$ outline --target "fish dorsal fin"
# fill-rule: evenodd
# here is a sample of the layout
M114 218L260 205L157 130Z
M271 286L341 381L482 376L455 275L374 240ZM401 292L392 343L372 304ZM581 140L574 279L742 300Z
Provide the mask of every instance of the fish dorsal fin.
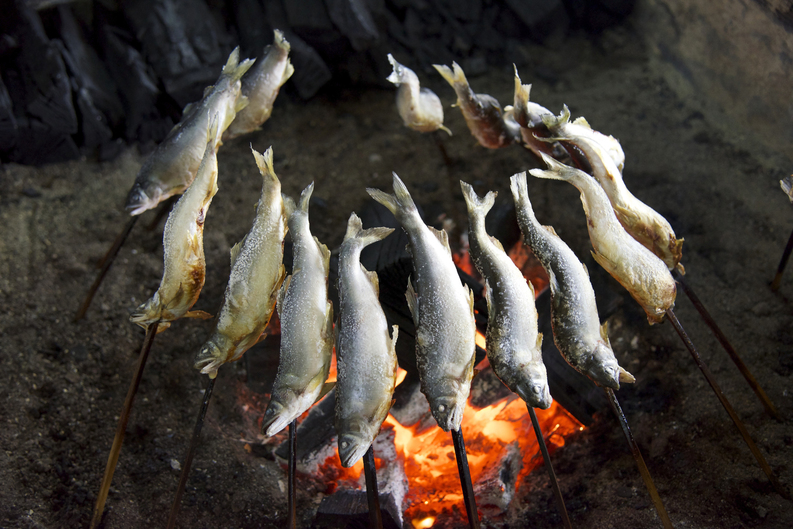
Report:
M418 328L419 324L419 309L418 298L416 293L413 287L411 278L409 278L406 293L406 298L409 310L412 316L415 327Z
M249 101L248 97L244 95L240 95L237 99L235 103L235 113L237 113L244 109L244 108L248 106L249 102Z
M542 347L543 335L542 333L538 333L537 335L536 342L536 349L539 351L541 351Z
M608 321L605 321L600 327L600 334L602 339L610 346L610 343L608 335Z
M331 253L327 246L322 243L314 236L313 238L320 252L323 263L323 269L325 277L327 278L329 274L329 264Z
M591 129L591 127L587 120L582 116L581 116L577 118L571 122L576 125L580 125L585 127Z
M195 107L196 103L194 102L190 102L185 105L183 109L183 114L181 115L185 116L191 112Z
M488 280L485 280L484 295L485 298L487 303L488 313L489 315L491 312L491 288Z
M489 237L491 241L499 250L504 251L503 245L502 245L498 239L492 236Z
M448 235L445 230L440 230L436 229L431 226L427 226L432 234L438 239L450 255L452 254L449 243Z
M619 383L635 383L636 380L634 376L626 370L620 366L619 371Z
M280 318L283 314L283 305L288 287L291 282L292 275L288 275L282 284L280 289L279 289L276 301L276 308Z
M372 285L375 291L375 295L379 297L379 279L377 273L373 271L369 271L361 264L361 270Z
M542 228L543 228L549 233L555 237L560 238L553 227L554 226L549 226L543 225Z
M583 269L585 274L586 274L587 278L591 278L590 277L587 266L582 262L581 265Z
M233 268L236 261L240 253L246 239L247 235L242 240L237 243L231 248L230 255L230 259L231 267Z
M205 98L214 90L214 85L208 85L204 90L202 97Z

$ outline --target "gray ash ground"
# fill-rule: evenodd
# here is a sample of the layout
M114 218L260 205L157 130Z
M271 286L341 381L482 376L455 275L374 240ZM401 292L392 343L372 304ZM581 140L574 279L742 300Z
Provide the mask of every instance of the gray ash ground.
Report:
M8 165L0 168L0 319L1 421L0 527L87 527L114 430L144 333L128 322L128 313L157 289L162 267L161 227L148 232L149 212L136 227L83 321L72 324L72 317L95 273L94 267L127 219L120 207L143 157L132 147L112 162L83 161L36 168ZM563 102L601 131L619 138L626 153L625 180L634 193L662 213L685 239L684 260L690 282L741 353L786 420L781 424L770 419L681 293L676 312L782 482L793 486L793 400L790 387L793 370L793 269L776 295L767 288L793 224L793 212L777 181L790 172L790 160L705 121L695 101L680 101L656 72L635 35L625 28L607 32L595 41L572 37L561 49L526 48L527 63L519 66L524 82L533 82L532 99L558 112ZM476 146L453 102L452 90L434 73L418 72L423 81L441 96L453 137L440 136L454 163L447 168L432 138L404 129L395 111L393 90L345 91L304 102L284 93L264 130L224 145L219 154L220 188L206 221L207 284L195 308L216 312L229 272L229 249L248 231L261 182L248 146L261 150L272 144L284 191L294 196L313 179L317 184L311 214L315 234L332 248L341 243L348 215L368 201L365 186L389 187L391 170L398 172L420 202L450 215L461 232L467 225L458 179L469 181L481 193L493 188L508 198L509 175L538 165L532 155L518 146L493 152ZM622 364L636 376L638 382L618 393L675 527L791 527L793 504L776 495L669 324L649 326L635 303L628 296L611 319L612 342ZM183 458L204 382L191 362L212 323L184 319L157 338L143 379L107 505L104 528L163 526L178 477L175 463ZM244 365L239 363L222 367L179 520L182 527L282 527L285 523L285 470L275 462L245 450L245 442L257 440L256 420L266 400L246 388ZM574 526L631 528L660 526L613 415L603 409L594 426L572 438L553 456ZM576 189L564 183L532 179L529 189L539 220L553 226L581 258L590 253L585 221ZM560 523L545 474L537 470L522 482L512 509L491 527L558 527ZM512 100L512 67L505 63L470 81L477 91L493 94L505 105ZM298 505L302 526L309 525L319 500L334 484L305 480L299 487Z

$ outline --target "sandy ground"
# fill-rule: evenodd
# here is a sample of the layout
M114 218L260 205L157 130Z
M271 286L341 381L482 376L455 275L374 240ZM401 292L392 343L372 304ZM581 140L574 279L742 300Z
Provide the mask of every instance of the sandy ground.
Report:
M127 218L120 207L143 158L133 147L111 162L84 161L36 168L7 165L0 168L0 349L0 368L6 379L0 387L0 527L55 527L87 526L121 406L144 334L128 322L128 313L156 290L162 270L161 227L147 232L151 212L137 225L84 320L73 324L71 319L95 273L95 266ZM626 153L625 180L634 193L662 213L685 240L684 255L687 277L786 419L782 424L769 417L681 293L676 312L783 484L793 485L792 304L793 270L775 295L767 288L793 223L790 206L777 181L790 172L790 161L704 120L696 101L679 101L654 70L634 34L623 28L605 34L595 42L573 37L562 50L527 49L528 62L520 67L524 82L533 82L532 99L556 111L566 102L574 115L584 115L595 128L619 138ZM532 155L518 146L491 152L476 145L453 103L452 91L437 75L419 73L444 101L452 137L442 137L453 164L446 167L433 139L403 128L395 111L393 90L342 91L303 103L287 92L279 100L272 118L260 132L225 145L219 154L220 190L209 211L205 232L208 277L196 308L215 313L229 272L228 251L249 228L261 184L248 144L260 151L273 144L276 166L285 192L293 196L314 179L313 232L333 249L341 243L348 215L366 202L365 186L389 187L391 170L400 174L419 201L445 211L463 231L467 224L458 179L465 179L482 192L493 188L507 198L509 175L538 165ZM793 523L793 505L775 493L669 324L650 326L629 297L611 318L612 342L621 362L637 377L637 384L618 393L675 527L790 527ZM105 528L164 526L187 441L204 382L190 366L212 323L185 319L157 337L138 396L108 502ZM266 401L246 388L243 362L222 368L180 518L183 527L281 527L285 524L284 470L275 462L244 451L245 440L256 440L255 419ZM595 424L555 452L554 461L574 524L579 527L653 528L660 525L613 416L605 409ZM583 260L589 251L585 220L575 188L560 182L530 180L530 192L539 219L557 230ZM544 473L537 471L520 484L517 506L496 527L556 527L560 525ZM512 65L504 64L471 81L477 91L491 93L505 105L512 100ZM307 527L321 495L318 486L300 486L298 509Z

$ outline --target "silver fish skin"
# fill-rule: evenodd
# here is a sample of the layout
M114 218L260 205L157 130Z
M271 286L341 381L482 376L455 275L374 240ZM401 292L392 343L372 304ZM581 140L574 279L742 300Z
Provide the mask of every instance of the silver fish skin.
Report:
M406 127L421 132L432 132L440 129L452 135L451 131L443 125L443 109L440 99L434 92L427 88L421 88L418 76L410 69L396 61L389 52L388 59L393 68L393 72L387 77L388 81L398 86L396 101L398 112Z
M128 194L125 207L131 216L138 215L157 206L161 201L184 192L194 179L204 151L205 143L205 132L209 125L209 116L218 115L218 141L235 116L247 103L247 99L241 96L241 87L240 78L253 65L254 60L239 61L239 50L235 49L230 55L216 84L206 88L202 99L185 107L182 118L146 160L139 171L133 185Z
M666 310L674 306L676 294L676 285L665 263L649 250L626 232L617 217L604 190L593 177L582 171L564 165L544 154L543 159L550 170L533 169L529 172L535 177L567 181L578 189L587 219L587 226L591 242L594 250L592 254L595 260L626 288L631 295L644 309L651 325L663 321Z
M453 61L452 68L444 65L433 65L436 69L453 88L457 96L457 104L460 108L471 133L483 147L492 149L503 148L517 141L520 136L520 127L516 121L509 119L505 119L499 102L491 96L486 94L475 94L470 87L463 71L457 63Z
M313 405L320 395L330 370L334 341L332 304L328 299L327 283L329 270L330 252L310 231L308 208L315 184L311 183L302 193L297 208L291 198L284 196L288 219L289 230L293 243L293 273L286 278L278 294L277 307L281 324L281 340L278 372L273 387L271 399L265 412L262 430L267 436L275 435Z
M414 270L413 279L409 281L406 296L416 329L416 353L422 391L429 401L432 413L440 427L446 431L459 429L470 390L475 352L475 336L476 330L473 312L473 294L460 280L453 262L446 232L436 230L424 224L405 185L394 172L393 177L394 195L369 187L367 191L373 199L387 207L394 215L408 235Z
M280 30L274 29L274 43L264 49L264 58L256 63L241 79L243 96L247 97L248 103L237 115L222 137L225 141L257 130L270 118L275 100L281 87L295 72L289 58L291 47Z
M620 367L611 347L606 324L600 325L595 298L595 294L585 267L551 227L541 225L536 218L528 194L525 171L511 177L511 189L515 203L518 222L525 242L540 261L550 279L551 297L551 314L554 342L566 361L577 370L601 386L618 389L621 381L631 383L635 381L632 375Z
M196 356L193 366L214 379L221 364L239 359L245 351L258 342L272 315L278 291L285 275L282 259L283 255L283 241L286 231L286 222L281 194L281 185L272 167L272 147L262 154L252 151L263 180L263 186L252 227L242 241L231 249L231 272L224 296L224 300L213 331Z
M192 317L205 318L210 316L200 311L188 312L197 300L205 281L206 267L203 246L203 229L210 204L218 189L217 184L218 171L216 154L217 150L217 115L204 131L205 149L194 184L178 201L170 213L165 226L163 236L164 258L164 269L159 288L151 298L137 308L130 317L131 321L145 328L160 321L158 332L170 327L170 322L182 317Z
M572 136L585 138L598 144L611 160L619 173L624 171L625 155L619 140L610 135L606 135L592 128L583 115L571 121L571 115L568 106L563 104L563 109L558 117L551 113L540 116L554 140L571 140Z
M366 246L383 239L395 230L388 228L362 229L361 220L352 212L339 255L339 272L338 287L340 303L336 347L338 374L336 389L335 427L337 433L339 456L343 467L350 467L361 458L377 436L391 406L398 364L395 348L399 328L394 324L390 337L387 321L379 301L379 286L377 274L366 270L360 262L361 250Z
M547 372L542 360L542 335L538 331L538 317L534 301L535 293L532 285L523 276L497 239L488 235L485 228L485 218L495 201L496 193L490 192L483 198L479 197L470 185L461 181L461 186L468 210L470 254L477 269L486 281L485 294L488 307L488 325L486 339L486 350L489 361L495 373L509 389L517 394L532 407L548 409L552 402L547 379Z

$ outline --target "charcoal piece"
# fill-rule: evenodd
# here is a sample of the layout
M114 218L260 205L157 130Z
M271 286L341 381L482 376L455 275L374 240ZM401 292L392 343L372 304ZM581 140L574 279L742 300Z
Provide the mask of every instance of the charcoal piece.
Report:
M511 390L506 386L502 382L494 372L490 366L476 375L472 382L470 401L475 406L479 408L484 408L512 395Z
M286 37L291 45L290 59L294 67L295 71L290 79L301 98L306 100L312 97L326 84L331 80L332 76L331 70L316 50L292 32L286 32Z
M10 152L16 144L18 133L18 126L13 113L13 106L10 97L1 76L0 78L0 155Z
M16 145L8 155L8 160L16 163L34 165L42 165L76 159L80 156L79 150L71 135L63 133L54 129L48 124L34 117L22 116L17 116L16 120L18 125Z
M323 498L319 506L314 520L311 526L315 529L365 529L370 527L367 495L366 491L360 490L341 489L333 494ZM391 494L379 493L379 499L383 529L398 529L403 526L394 520L400 520L399 511Z
M519 443L516 440L503 448L495 463L488 465L483 471L473 486L478 508L486 518L493 518L506 512L515 493L518 475L523 466L522 455Z
M380 38L380 34L364 0L324 0L332 21L345 37L347 37L355 50L360 51L367 49Z
M272 44L273 36L273 28L268 22L264 6L260 0L239 0L234 3L234 15L239 38L241 57L258 57L266 45Z
M430 407L426 398L420 390L420 382L417 371L408 372L402 383L396 387L394 394L394 403L391 408L390 413L402 426L411 427L418 425L415 429L415 433L419 434L428 429L437 425L432 415Z
M505 0L506 4L529 29L533 38L541 42L555 35L565 33L569 27L570 20L562 0Z

